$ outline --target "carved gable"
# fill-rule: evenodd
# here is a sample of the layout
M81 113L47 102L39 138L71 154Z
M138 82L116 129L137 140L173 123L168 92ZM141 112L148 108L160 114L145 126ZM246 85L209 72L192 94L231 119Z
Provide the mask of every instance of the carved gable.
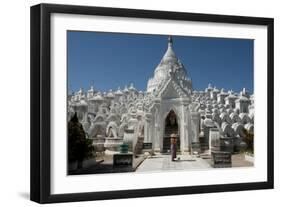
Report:
M161 94L160 93L161 98L165 99L169 99L180 98L180 96L176 89L175 89L174 85L172 81L169 81L169 82L163 90Z

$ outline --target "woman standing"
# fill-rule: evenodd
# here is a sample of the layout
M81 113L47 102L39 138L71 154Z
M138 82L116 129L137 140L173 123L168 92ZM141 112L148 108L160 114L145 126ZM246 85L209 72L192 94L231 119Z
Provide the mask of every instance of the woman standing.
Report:
M174 161L175 161L176 157L177 157L176 152L177 154L177 135L175 134L171 134L171 140L170 138L171 146L170 148L171 152L171 160Z

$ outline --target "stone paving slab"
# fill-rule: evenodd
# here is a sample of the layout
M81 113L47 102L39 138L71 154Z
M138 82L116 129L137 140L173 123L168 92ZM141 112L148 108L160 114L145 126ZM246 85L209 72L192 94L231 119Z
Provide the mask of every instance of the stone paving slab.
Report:
M195 156L185 155L178 155L179 160L174 161L171 161L171 156L169 155L155 155L157 156L149 157L143 161L141 165L136 169L136 172L160 171L175 170L186 170L199 169L203 169L212 168L210 164L206 161L201 158L193 157Z

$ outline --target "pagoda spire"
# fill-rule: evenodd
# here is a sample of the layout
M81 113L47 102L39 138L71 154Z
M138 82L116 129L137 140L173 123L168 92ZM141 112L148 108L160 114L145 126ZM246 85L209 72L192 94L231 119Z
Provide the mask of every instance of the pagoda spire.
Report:
M173 40L171 35L169 35L168 40L168 45L170 48L173 44Z

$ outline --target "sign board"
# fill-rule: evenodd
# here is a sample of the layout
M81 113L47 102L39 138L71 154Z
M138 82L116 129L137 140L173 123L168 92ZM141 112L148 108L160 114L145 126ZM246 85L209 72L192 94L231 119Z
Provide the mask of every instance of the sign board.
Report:
M143 144L143 149L152 149L152 143L148 142L144 143Z
M212 151L211 153L212 165L215 168L223 168L230 167L232 166L231 153L229 152L216 151Z
M113 167L132 167L133 165L133 154L129 153L124 153L120 154L114 154L113 157Z

